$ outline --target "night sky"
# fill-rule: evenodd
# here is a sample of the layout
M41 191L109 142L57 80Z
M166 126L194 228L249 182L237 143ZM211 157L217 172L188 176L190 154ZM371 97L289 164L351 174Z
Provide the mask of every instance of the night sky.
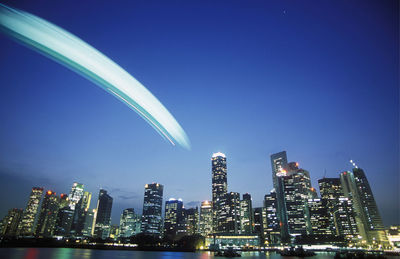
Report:
M55 62L15 42L4 35L0 35L0 206L0 218L12 207L24 208L32 186L42 186L60 193L68 193L74 180L85 184L85 188L93 193L92 208L96 205L99 188L105 188L114 199L112 221L117 224L122 210L131 207L141 213L145 183L157 182L164 185L164 198L183 198L186 207L198 205L201 200L211 199L211 154L219 151L226 154L228 170L228 191L252 194L254 207L262 205L263 196L273 188L269 155L284 150L288 151L288 161L296 161L311 174L313 187L322 176L337 177L341 171L351 169L350 158L366 171L385 225L400 224L399 203L399 1L146 1L76 1L3 1L3 3L29 12L53 23L76 35L116 62L151 91L175 117L187 133L192 144L192 151L170 145L140 117L124 104L86 79Z

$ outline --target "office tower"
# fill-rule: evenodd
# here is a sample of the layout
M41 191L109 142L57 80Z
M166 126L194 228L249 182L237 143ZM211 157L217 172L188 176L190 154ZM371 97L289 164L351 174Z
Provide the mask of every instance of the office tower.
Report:
M314 191L311 187L311 183L308 171L298 168L298 163L290 162L284 169L278 176L278 177L282 182L287 222L287 230L290 236L293 237L300 235L306 235L311 233L311 228L310 228L307 205L307 200L314 197ZM285 227L285 223L283 227Z
M75 207L76 205L82 197L83 195L84 185L76 182L74 182L69 195L70 207L73 210L75 210Z
M283 152L276 153L271 155L270 157L272 170L273 186L276 190L277 189L278 183L277 179L277 174L278 174L286 167L287 163L287 158L286 151L281 151Z
M380 245L388 246L388 241L380 215L371 189L363 169L355 167L352 172L350 171L341 173L340 177L345 197L349 198L353 203L354 208L356 215L356 220L359 232L364 239L370 244L375 246Z
M213 213L212 206L211 202L206 200L201 203L200 211L200 215L199 230L201 235L203 236L207 236L207 235L212 233L213 219Z
M48 190L45 194L41 208L36 229L35 234L40 237L52 237L54 232L56 222L59 208L59 198L54 191Z
M282 242L287 242L289 238L287 214L286 212L284 192L283 188L283 184L281 176L286 172L284 168L288 167L287 166L287 159L286 150L278 153L272 154L270 157L272 172L273 186L276 192L277 210L277 216L279 221L281 234L280 234Z
M265 207L258 207L253 209L254 227L254 233L258 235L260 238L263 244L264 244L267 239L268 234L267 231L267 211Z
M329 211L327 205L327 201L323 199L308 199L308 212L310 225L311 229L311 233L314 235L331 235L333 234L330 227L330 216Z
M91 210L87 209L85 213L85 217L84 226L82 231L82 235L85 237L92 237L94 232L95 225L95 221L96 209Z
M129 208L122 211L124 212L121 214L120 223L120 237L124 238L128 238L139 233L140 233L141 217L137 214L136 214L133 208Z
M227 192L227 169L226 158L225 154L219 152L213 154L211 159L212 173L212 193L213 215L213 233L219 233L224 232L223 226L224 222L224 217L223 212L225 203L224 199Z
M275 190L273 189L270 194L265 195L264 198L264 207L266 211L266 226L264 226L265 234L265 238L266 244L271 245L280 243L280 230L279 221L277 215L277 199Z
M141 232L145 234L157 236L159 237L161 235L162 225L162 216L161 218L162 211L163 189L163 185L156 183L146 184L145 187L143 210L141 229Z
M65 194L61 194L60 197L59 205L59 209L56 222L54 233L55 236L62 236L64 237L69 236L73 219L74 213L74 211L69 207L70 203L67 195Z
M176 199L172 198L165 202L165 208L164 229L164 236L173 239L175 238L178 232L178 223L182 223L183 217L183 201L180 199Z
M99 194L97 206L97 214L95 223L94 236L97 238L105 239L109 237L110 231L111 219L111 215L113 199L112 197L108 195L106 190L102 189L99 192Z
M17 229L23 214L23 210L21 209L14 208L9 210L7 215L3 218L2 222L2 226L0 234L0 236L11 236L13 237L17 235Z
M83 192L83 193L80 200L75 205L74 216L71 228L71 234L74 236L82 236L82 231L84 227L85 217L86 213L88 210L90 206L91 198L92 194L89 192Z
M240 228L241 224L240 219L241 207L240 198L240 194L236 192L230 192L225 195L225 199L223 199L223 203L221 203L222 209L221 214L220 212L219 219L221 223L221 228L218 230L223 233L232 233L239 234L241 229Z
M17 234L22 236L26 236L33 235L34 231L35 224L35 220L37 216L39 206L43 192L43 188L35 187L33 187L26 207L23 213L22 219L20 224L18 226Z
M251 195L247 193L243 194L243 198L240 202L241 204L240 215L241 227L241 231L239 231L243 234L251 234L253 231L253 215L252 202Z
M186 233L187 235L191 235L198 234L199 232L199 216L198 207L194 208L183 209L183 215L186 222L187 227L187 231Z

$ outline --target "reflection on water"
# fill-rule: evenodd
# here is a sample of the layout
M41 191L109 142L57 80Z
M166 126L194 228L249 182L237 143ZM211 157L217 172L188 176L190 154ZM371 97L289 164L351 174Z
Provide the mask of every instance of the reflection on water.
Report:
M181 259L203 259L214 258L213 253L209 252L188 253L182 252L158 252L136 251L112 250L79 249L63 248L0 248L0 258L15 259L95 259L170 259L176 258ZM276 253L252 252L243 252L241 258L250 259L278 259L285 258ZM312 257L314 259L332 259L335 255L327 253L320 253L316 256ZM223 257L215 257L219 259Z

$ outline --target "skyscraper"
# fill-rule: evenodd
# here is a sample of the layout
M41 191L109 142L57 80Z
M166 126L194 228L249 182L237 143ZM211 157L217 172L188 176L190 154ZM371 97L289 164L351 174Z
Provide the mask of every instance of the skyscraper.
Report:
M84 227L85 217L87 211L89 210L91 199L92 194L89 192L83 192L83 193L79 201L75 205L74 215L72 224L71 229L71 234L74 236L82 236L82 231Z
M122 215L121 213L120 222L120 237L124 238L128 238L139 233L140 231L141 220L139 215L136 214L133 208L126 208L128 209L124 209Z
M94 236L97 238L105 239L109 237L110 231L111 219L111 215L113 199L110 195L108 195L106 190L100 188L97 206L97 214L95 223Z
M247 193L243 195L243 199L240 201L241 205L240 211L241 231L239 231L243 234L249 234L253 233L253 215L252 202L251 195Z
M279 244L280 240L280 230L279 221L277 215L277 199L275 189L273 189L270 194L265 195L264 198L264 206L266 213L266 226L264 226L265 232L266 230L265 237L265 241L270 245L275 244Z
M163 189L163 185L156 183L146 184L145 187L143 210L141 229L142 233L151 235L160 236L162 228L162 216L161 218L162 211Z
M82 235L85 237L90 237L94 234L96 209L91 210L87 209L87 210L85 213L85 219L84 226L82 231Z
M164 236L165 236L171 239L175 239L178 233L178 229L180 223L181 225L184 217L183 212L183 201L180 199L176 199L172 198L165 202L165 208L164 229Z
M18 227L17 233L22 236L33 235L34 231L35 221L38 211L39 206L43 192L43 188L37 187L33 187L26 207L23 213L22 219L21 222Z
M70 235L70 232L74 214L74 210L73 210L69 207L70 203L67 195L65 194L61 194L60 196L59 209L57 217L56 224L54 232L54 235L66 237Z
M308 213L311 230L311 234L316 235L331 235L333 234L330 227L330 220L331 218L328 209L326 200L322 199L308 199Z
M199 232L199 216L198 207L193 208L183 209L183 215L186 222L187 229L186 233L187 235L191 235L198 234Z
M360 233L367 242L372 245L382 245L387 246L388 242L384 228L373 194L368 181L364 172L361 168L355 167L352 172L350 171L341 173L340 177L343 188L344 194L346 197L352 200L356 214L357 225Z
M212 173L212 193L213 215L213 232L218 233L224 232L223 225L225 220L223 213L225 202L226 195L227 191L227 169L226 158L225 154L219 152L213 154L211 159Z
M18 224L19 224L22 217L23 211L22 209L21 209L14 208L9 210L7 215L3 218L2 223L2 225L0 233L1 236L16 236Z
M201 203L200 211L200 215L199 230L201 235L203 236L207 236L207 235L212 233L213 215L211 202L206 200Z
M78 202L79 202L83 195L84 187L84 185L76 182L74 182L69 195L70 207L73 210L75 210L75 207Z
M224 202L222 210L223 213L220 214L221 227L219 230L223 233L230 233L239 234L241 230L241 219L240 217L241 213L241 209L240 194L236 192L228 192L225 196Z
M54 191L48 190L45 194L41 208L36 229L36 235L40 237L52 237L54 232L55 227L59 208L59 198Z
M270 156L272 171L273 187L277 190L278 185L277 178L277 174L278 174L286 167L287 163L287 156L286 151L281 151Z

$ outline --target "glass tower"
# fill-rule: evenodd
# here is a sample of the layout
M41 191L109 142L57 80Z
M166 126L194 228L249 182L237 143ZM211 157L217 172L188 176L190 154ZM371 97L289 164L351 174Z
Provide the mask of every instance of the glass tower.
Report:
M156 183L146 184L145 187L143 210L141 229L142 233L157 236L161 236L162 224L162 211L163 189L163 185Z
M33 187L26 207L23 213L23 214L21 222L18 227L17 233L22 236L26 236L33 235L34 232L35 220L38 213L39 206L43 192L43 188L37 187Z
M48 190L45 195L43 201L36 229L36 235L40 237L52 237L55 229L59 207L59 198L54 191Z
M97 212L95 224L94 235L97 238L105 239L109 237L110 231L111 219L111 215L113 199L110 195L108 195L106 190L100 189L99 194L97 206Z
M227 190L227 169L226 158L225 154L219 152L213 154L211 159L212 173L212 193L213 215L213 233L220 233L225 231L223 225L226 220L226 216L224 212L225 201Z

